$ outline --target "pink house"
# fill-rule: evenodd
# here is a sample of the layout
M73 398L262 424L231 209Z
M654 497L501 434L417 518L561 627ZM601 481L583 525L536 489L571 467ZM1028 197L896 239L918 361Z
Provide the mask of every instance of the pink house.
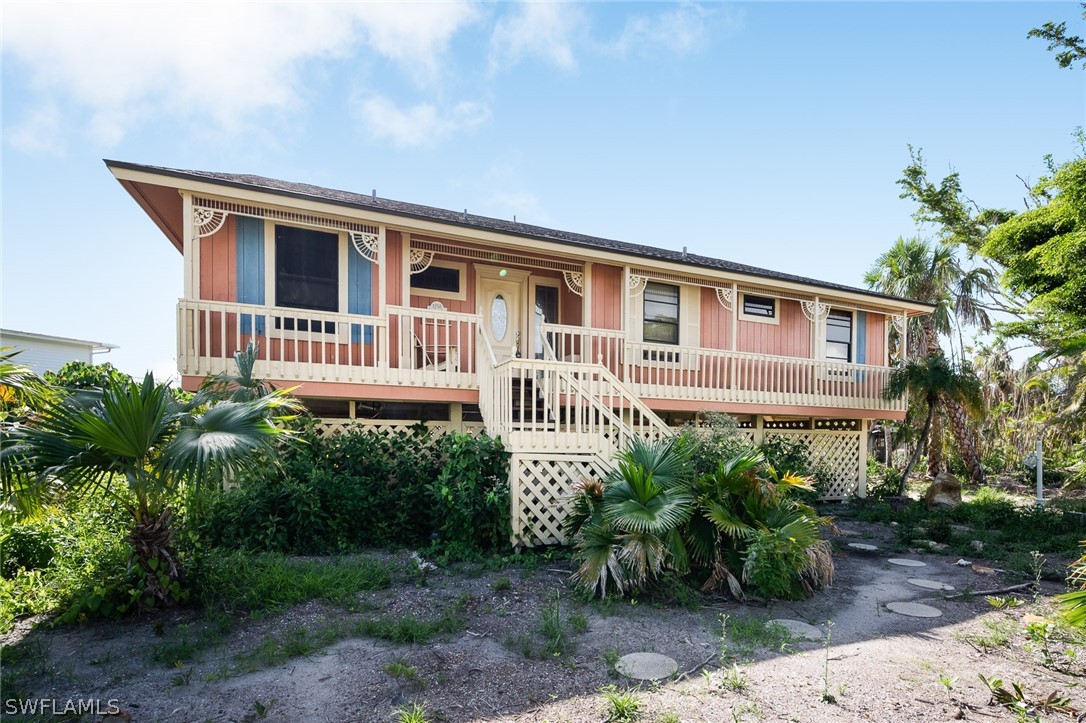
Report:
M502 438L510 452L514 534L528 544L559 541L564 497L573 481L605 473L615 452L634 436L660 436L706 411L731 413L755 442L771 435L798 437L807 444L812 459L831 476L828 499L865 493L866 436L871 420L904 418L904 402L881 399L890 363L908 350L891 348L908 317L932 311L928 304L711 258L381 198L255 176L169 169L107 160L107 167L183 256L184 295L177 304L178 366L185 388L195 389L205 376L232 367L232 355L253 338L261 348L257 373L281 386L291 386L328 425L363 424L386 428L423 421L439 429L482 429Z

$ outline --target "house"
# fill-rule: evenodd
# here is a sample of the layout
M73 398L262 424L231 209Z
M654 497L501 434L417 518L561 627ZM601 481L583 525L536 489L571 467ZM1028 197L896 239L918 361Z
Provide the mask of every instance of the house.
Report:
M100 342L5 329L0 329L0 347L12 347L20 352L15 361L40 375L48 371L55 372L69 362L76 361L94 364L94 354L107 352L118 347Z
M184 388L195 389L204 377L232 367L232 354L253 339L260 343L258 374L295 391L329 425L351 421L385 427L424 421L435 427L462 429L482 426L510 449L513 524L517 539L528 544L559 541L564 497L575 480L604 475L615 452L635 436L659 436L706 410L733 414L753 441L774 434L802 439L830 480L825 495L834 500L865 492L867 429L872 420L903 419L905 402L881 399L891 361L908 351L890 348L909 317L931 312L928 304L711 258L387 199L255 176L170 169L108 160L107 167L183 256L184 295L177 304L178 362Z

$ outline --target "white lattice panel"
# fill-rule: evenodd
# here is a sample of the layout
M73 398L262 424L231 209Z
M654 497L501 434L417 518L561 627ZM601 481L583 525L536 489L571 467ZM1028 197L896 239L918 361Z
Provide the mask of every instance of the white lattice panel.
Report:
M325 419L320 419L317 426L318 433L322 436L327 436L348 429L362 429L390 436L399 432L409 432L412 426L418 423L410 420ZM474 436L478 436L484 432L484 426L477 422L466 422L460 425L449 422L434 421L424 423L434 438L449 432L455 431Z
M609 472L609 467L604 460L595 455L574 454L568 455L513 454L510 463L510 479L513 543L533 546L539 544L561 544L565 542L562 525L575 484L585 479L602 479Z
M813 467L824 470L828 473L827 486L821 500L836 500L848 498L856 494L860 478L860 432L833 432L806 430L774 430L766 432L766 438L774 436L801 440L807 445L809 460Z

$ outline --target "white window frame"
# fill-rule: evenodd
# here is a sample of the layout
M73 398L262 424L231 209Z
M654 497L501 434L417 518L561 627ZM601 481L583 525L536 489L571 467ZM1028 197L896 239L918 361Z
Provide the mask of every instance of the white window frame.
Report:
M271 299L272 303L267 305L277 309L296 311L295 319L306 318L305 314L345 314L348 306L348 245L346 233L318 226L294 223L285 223L272 219L265 219L265 250L264 257L265 299ZM276 247L275 228L278 224L287 227L310 229L336 235L338 242L337 296L338 308L333 312L280 306L276 293ZM269 318L267 334L268 338L280 338L277 336L300 335L296 338L311 338L315 341L342 342L344 333L341 322L336 322L337 332L313 331L300 332L296 330L275 329L273 320ZM277 335L271 334L273 328ZM268 317L275 317L273 313Z
M416 274L410 274L412 282L409 286L411 295L460 301L466 301L467 295L467 263L435 258L431 262L428 268L433 267L458 270L460 292L452 292L414 287L413 280Z
M781 298L770 295L753 293L748 295L760 298L767 298L773 301L774 307L774 315L771 317L744 314L745 300L746 302L747 292L740 292L738 302L738 319L742 321L746 321L765 324L780 325L781 307Z
M855 360L857 356L857 336L858 332L857 315L857 310L840 307L831 307L830 312L837 311L851 314L850 335L850 346L852 359L849 361L843 361L835 359L831 360L827 358L828 329L828 324L829 314L827 313L826 319L821 322L821 332L820 339L819 360L833 363L844 364L858 364Z

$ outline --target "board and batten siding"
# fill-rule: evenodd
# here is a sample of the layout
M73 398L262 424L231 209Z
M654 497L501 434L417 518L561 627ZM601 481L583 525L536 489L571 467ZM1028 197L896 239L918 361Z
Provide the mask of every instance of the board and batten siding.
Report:
M200 249L199 259L200 267L200 284L199 297L204 300L230 302L237 302L237 259L236 238L238 217L230 214L221 228L213 234L199 239Z
M737 350L741 352L805 358L811 358L811 322L804 316L799 301L784 299L778 299L779 324L772 324L740 319L737 328Z
M591 292L592 313L591 318L593 327L601 329L617 330L622 329L623 271L621 267L597 263L592 265Z
M732 311L723 307L718 300L716 290L712 288L701 288L700 302L701 312L701 325L700 332L701 346L705 348L726 350L731 348L731 335Z

